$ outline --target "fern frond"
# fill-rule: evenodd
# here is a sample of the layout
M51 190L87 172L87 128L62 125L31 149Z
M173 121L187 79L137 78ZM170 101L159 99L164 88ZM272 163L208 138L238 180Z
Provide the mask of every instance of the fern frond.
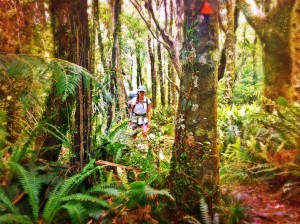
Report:
M81 173L75 175L66 180L65 181L62 185L55 189L55 192L53 192L46 205L43 212L43 217L47 222L51 223L51 222L55 215L60 209L61 204L62 200L61 199L69 194L73 193L82 182L86 178L100 168L96 167L95 169L92 161L84 167Z
M35 223L36 222L37 222L39 210L39 191L40 189L39 180L36 174L32 172L29 172L26 170L20 165L16 163L11 163L11 165L15 170L20 179L20 181L25 192L28 194L29 198L30 205L32 206L32 211Z
M119 196L121 192L121 191L115 188L108 188L106 187L102 184L98 185L97 185L91 188L91 189L87 192L91 194L96 193L102 193L113 196Z
M187 215L188 216L184 216L183 219L184 220L188 222L189 223L201 224L201 222L200 222L195 218L191 216ZM190 221L192 222L189 222Z
M86 208L79 203L68 203L64 205L61 207L67 210L69 215L71 219L71 223L74 224L80 224L87 223L88 217L88 212Z
M4 214L6 215L1 215L0 218L0 223L10 223L27 224L32 224L32 222L29 217L24 215L10 214Z
M13 214L18 214L18 210L17 209L13 204L9 198L7 196L4 191L0 188L0 203L1 201L3 205L4 203L5 208L6 208Z
M172 200L175 201L175 200L171 194L170 194L168 190L165 189L159 190L153 188L148 185L145 186L145 191L146 195L161 195L166 196Z
M97 197L85 194L79 193L75 193L77 194L71 194L73 195L66 196L61 199L61 201L77 201L88 202L95 203L102 206L104 208L110 208L109 204L104 200L100 199Z
M118 124L117 123L115 127L111 128L112 129L109 135L110 139L114 139L117 133L118 133L128 127L128 121L126 120L122 122Z
M205 201L204 197L201 197L199 206L201 214L201 217L204 223L205 224L212 224L212 223L209 213L208 207Z
M120 179L123 185L127 190L131 188L130 187L128 183L128 181L127 174L125 170L120 168L121 167L117 167L117 170L118 176Z
M50 127L51 127L51 129L44 127L43 129L47 132L54 136L56 138L62 141L62 142L67 148L71 148L71 144L66 136L62 133L61 133L59 129L53 125L48 123L45 124ZM52 131L53 130L55 131Z

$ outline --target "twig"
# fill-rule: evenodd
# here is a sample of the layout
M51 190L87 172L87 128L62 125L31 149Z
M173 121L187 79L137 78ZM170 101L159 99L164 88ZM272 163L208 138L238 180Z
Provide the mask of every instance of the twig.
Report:
M15 205L20 202L25 195L27 193L23 192L15 199L14 198L13 205Z

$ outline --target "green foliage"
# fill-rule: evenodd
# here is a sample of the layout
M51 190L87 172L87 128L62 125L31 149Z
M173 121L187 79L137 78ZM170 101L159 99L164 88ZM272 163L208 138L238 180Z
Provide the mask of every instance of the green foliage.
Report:
M173 107L164 107L157 109L153 110L152 116L152 120L154 120L156 124L160 125L164 125L172 123L173 125L175 118L175 108Z
M0 110L0 149L2 149L5 143L9 143L7 141L7 137L10 135L7 132L6 128L4 124L5 124L7 120L7 116L5 112Z
M18 210L17 209L13 204L10 199L6 196L5 192L0 188L0 204L2 208L2 205L5 209L6 210L10 211L13 214L18 214Z
M64 181L65 182L51 192L51 196L47 202L44 209L43 213L43 217L47 222L51 223L53 219L62 206L64 201L62 199L76 191L80 184L89 176L97 170L99 169L98 167L94 167L93 162L94 164L94 160L91 160L90 163L85 166L81 172L81 173L75 175Z
M128 142L130 138L129 134L125 132L128 131L129 125L128 120L123 121L119 123L116 119L110 128L107 133L104 129L102 129L102 133L98 131L96 138L96 146L97 150L95 152L94 158L98 159L100 158L106 160L117 162L121 162L124 158L123 157L123 151L130 147L128 143Z
M4 215L0 215L0 223L9 223L26 224L32 224L32 223L29 217L24 215L10 214L6 214Z
M74 224L78 224L87 223L88 217L88 213L86 208L79 203L75 203L71 202L62 206L62 208L66 209L67 210L69 215L71 219L71 223Z
M20 165L16 163L11 162L11 169L12 169L16 172L19 177L21 183L24 190L28 195L29 199L29 202L32 207L32 212L34 220L34 223L38 223L37 222L39 211L39 198L40 184L38 176L34 172L30 172L26 170Z
M61 201L75 201L86 202L95 203L100 206L104 208L108 208L110 207L108 203L106 201L102 200L97 197L92 196L85 194L79 193L75 193L77 194L72 194L61 198Z

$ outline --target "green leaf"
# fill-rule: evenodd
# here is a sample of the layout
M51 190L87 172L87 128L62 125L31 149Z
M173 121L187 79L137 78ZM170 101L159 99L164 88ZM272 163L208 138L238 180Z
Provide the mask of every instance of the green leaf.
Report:
M20 165L16 163L11 162L11 166L13 167L20 179L20 181L25 192L28 194L29 198L29 202L32 207L32 211L35 223L37 223L38 216L39 210L39 196L38 198L40 187L39 180L36 174L32 172L29 172L26 170Z

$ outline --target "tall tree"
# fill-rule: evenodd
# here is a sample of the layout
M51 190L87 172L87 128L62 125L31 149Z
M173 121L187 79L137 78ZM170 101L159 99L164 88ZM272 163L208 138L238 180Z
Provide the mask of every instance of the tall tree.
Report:
M294 9L292 19L292 43L291 41L292 46L292 50L293 68L293 86L295 87L295 91L294 100L300 102L300 1L297 1L295 6Z
M108 104L108 114L107 129L109 129L112 123L112 120L115 113L114 108L114 106L119 109L120 101L119 103L118 92L119 88L118 86L117 75L118 58L119 38L119 34L121 26L120 23L120 16L121 10L122 0L114 0L112 1L113 13L113 23L114 27L113 36L113 44L111 62L110 82L109 86L111 97L112 95L112 100L116 100L116 105L113 105L113 101L109 101Z
M265 78L264 79L264 94L266 98L274 100L281 96L291 101L293 93L292 80L292 69L291 46L290 42L291 38L291 18L293 7L295 4L296 0L283 1L281 0L276 1L271 7L266 0L265 12L259 9L254 0L238 0L237 3L238 7L242 10L248 22L253 28L262 42L263 50L263 65Z
M151 76L152 98L152 108L156 108L157 104L157 83L156 76L155 63L155 59L153 51L153 47L151 45L151 38L149 34L148 39L148 50L150 61L150 70Z
M184 0L184 25L183 29L184 39L183 47L181 51L182 59L182 75L180 85L180 94L176 121L175 142L173 149L173 155L171 163L171 171L170 176L172 189L179 206L188 212L198 216L199 212L199 202L201 197L204 197L211 213L218 202L219 194L219 159L217 147L217 77L218 33L218 19L216 13L218 9L218 0L209 1L214 13L209 15L205 14L199 15L200 9L203 7L205 0Z
M227 18L227 23L226 38L225 42L226 49L225 54L226 52L226 59L225 84L225 97L228 101L229 102L232 97L233 88L235 76L235 45L236 43L235 26L234 12L235 8L235 0L228 0L227 2L226 0Z
M105 56L104 49L103 39L100 28L99 8L99 1L97 0L93 0L93 8L94 20L96 28L97 37L99 48L100 53L100 57L103 68L106 73L107 71L107 64Z
M138 45L137 43L136 45L136 63L137 75L136 79L137 77L137 87L143 84L142 77L142 72L141 57L141 51L139 46Z
M165 93L164 78L162 62L162 52L161 45L159 42L157 45L157 56L158 70L158 74L160 86L161 105L163 108L165 105Z
M75 131L73 135L73 153L76 157L73 157L73 163L79 163L81 169L87 161L87 154L90 149L91 143L91 138L92 111L91 90L92 88L90 80L84 80L82 76L76 93L75 127ZM74 0L70 2L72 6L71 15L71 32L74 37L76 37L75 41L73 44L73 48L75 52L73 60L77 64L85 68L90 69L91 61L89 32L87 8L87 0Z
M45 20L40 16L45 14L35 0L31 0L24 2L13 0L10 1L0 0L0 6L1 10L0 17L0 46L1 52L16 54L28 54L33 53L32 49L37 46L33 45L34 30L40 22ZM31 88L32 82L32 78L31 74L27 74L25 78L23 74L17 74L9 78L5 71L1 71L0 86L0 109L7 112L7 128L9 135L8 139L11 143L15 143L21 135L22 131L22 126L20 122L20 118L25 120L27 119L23 112L21 100L22 96Z

